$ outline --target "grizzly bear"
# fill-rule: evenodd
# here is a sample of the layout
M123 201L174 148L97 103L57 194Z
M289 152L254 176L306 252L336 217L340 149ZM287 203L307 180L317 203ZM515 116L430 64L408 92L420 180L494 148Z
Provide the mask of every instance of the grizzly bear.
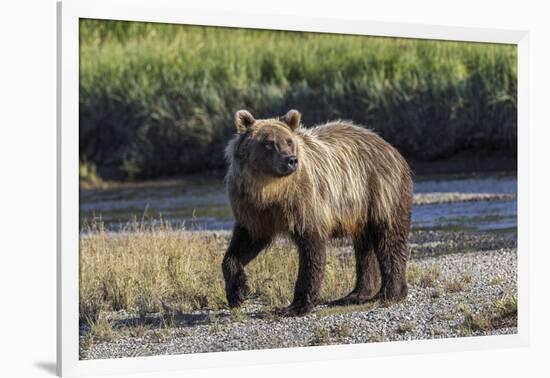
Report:
M412 200L412 181L409 166L399 152L374 132L349 122L337 121L310 128L301 127L301 115L296 109L279 118L257 120L245 109L234 114L237 133L226 148L226 156L229 166L226 178L227 190L235 220L232 237L222 263L228 303L231 308L242 304L248 292L244 267L279 235L288 236L296 244L299 254L299 265L293 301L282 313L286 315L302 315L311 311L320 301L320 292L326 258L326 245L330 238L349 237L353 240L356 263L356 287L345 297L332 303L341 304L359 304L376 299L397 301L407 296L406 266L408 258L407 240L409 235Z

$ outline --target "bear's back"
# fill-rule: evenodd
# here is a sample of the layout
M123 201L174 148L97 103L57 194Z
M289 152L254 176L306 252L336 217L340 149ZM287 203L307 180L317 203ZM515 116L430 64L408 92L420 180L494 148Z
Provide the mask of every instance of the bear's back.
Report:
M409 167L397 150L375 133L363 127L344 121L336 121L307 129L300 129L296 131L302 142L302 158L308 175L313 182L311 197L321 213L326 215L326 220L337 230L342 228L343 234L349 234L364 226L368 216L373 217L385 223L392 218L392 213L403 195L409 196L412 189Z

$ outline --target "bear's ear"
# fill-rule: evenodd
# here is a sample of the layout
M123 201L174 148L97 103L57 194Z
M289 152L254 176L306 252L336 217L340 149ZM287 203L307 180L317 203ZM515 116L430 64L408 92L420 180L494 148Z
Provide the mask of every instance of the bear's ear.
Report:
M296 130L300 125L301 119L301 115L299 111L295 110L290 110L280 119L289 126L292 131Z
M255 121L254 117L247 111L245 110L240 110L235 113L235 123L237 130L239 134L245 134Z

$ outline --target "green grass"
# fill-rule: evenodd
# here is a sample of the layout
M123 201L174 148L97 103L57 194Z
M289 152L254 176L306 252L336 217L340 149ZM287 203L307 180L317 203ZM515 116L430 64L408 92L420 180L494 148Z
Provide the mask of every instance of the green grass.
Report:
M223 167L223 147L234 132L232 116L237 109L248 108L259 117L269 117L282 114L290 108L300 109L306 126L336 118L350 119L375 129L410 159L428 160L448 157L462 150L485 151L490 154L516 157L516 47L508 45L451 42L311 33L283 32L82 19L80 26L80 159L97 165L98 174L104 178L138 179L193 172Z
M79 180L82 187L84 188L96 186L100 186L103 183L97 172L97 166L93 163L79 161Z

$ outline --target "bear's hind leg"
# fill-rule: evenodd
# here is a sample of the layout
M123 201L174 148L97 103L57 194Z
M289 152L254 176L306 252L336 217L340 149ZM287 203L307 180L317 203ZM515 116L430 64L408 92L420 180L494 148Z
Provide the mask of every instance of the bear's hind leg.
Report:
M375 253L375 246L371 237L369 237L368 229L365 228L361 235L353 240L356 264L356 281L355 288L349 294L342 298L331 302L330 305L340 306L338 305L362 304L370 301L377 296L381 287L381 274L378 259Z
M247 230L240 225L236 224L234 228L231 241L223 259L222 266L223 275L224 275L227 300L230 307L238 307L243 303L249 290L246 284L246 276L243 268L262 251L270 242L271 238L256 239L251 237Z
M406 274L406 269L409 253L407 245L408 233L408 226L406 225L400 229L392 228L376 224L370 226L370 230L369 234L374 245L374 249L379 262L382 281L382 286L378 297L383 300L392 301L400 301L406 297L408 290Z

